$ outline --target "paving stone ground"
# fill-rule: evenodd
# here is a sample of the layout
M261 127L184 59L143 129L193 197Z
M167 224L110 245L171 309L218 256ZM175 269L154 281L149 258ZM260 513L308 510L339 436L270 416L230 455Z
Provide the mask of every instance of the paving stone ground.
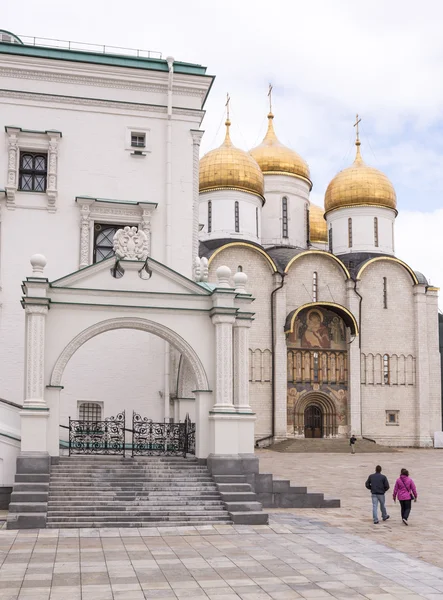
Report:
M361 538L316 521L298 517L292 514L275 515L270 526L213 526L181 528L107 529L0 531L0 600L124 600L169 599L255 600L326 599L411 600L421 598L432 600L443 599L443 570L365 538Z
M279 477L291 479L294 484L306 485L309 491L323 491L327 496L341 498L341 509L293 510L297 515L317 519L366 539L379 542L392 548L401 550L411 556L443 568L443 450L431 449L402 449L394 453L359 454L357 445L356 455L324 453L288 454L264 450L258 451L261 473L270 472ZM373 525L370 495L364 486L368 474L374 471L376 464L381 465L391 484L391 490L386 494L388 511L392 517L384 523ZM408 469L417 486L419 497L417 503L413 503L408 528L401 523L399 503L394 505L391 492L402 467Z

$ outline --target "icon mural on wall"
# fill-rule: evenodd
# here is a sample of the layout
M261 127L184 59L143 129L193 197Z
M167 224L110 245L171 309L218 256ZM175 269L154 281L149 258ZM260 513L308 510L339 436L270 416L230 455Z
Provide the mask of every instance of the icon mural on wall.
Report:
M292 348L314 349L312 348L339 350L346 350L346 341L345 326L343 320L335 313L326 309L315 308L307 309L298 314L293 327L293 332L288 334L287 345Z

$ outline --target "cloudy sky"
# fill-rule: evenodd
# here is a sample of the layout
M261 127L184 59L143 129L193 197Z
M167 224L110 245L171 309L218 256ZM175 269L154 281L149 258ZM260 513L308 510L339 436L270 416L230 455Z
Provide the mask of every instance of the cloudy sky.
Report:
M367 163L385 171L397 190L399 214L396 229L396 254L429 277L433 285L443 285L443 261L440 257L443 225L443 2L439 0L328 0L171 0L164 2L149 0L78 0L69 3L58 0L22 0L18 2L0 0L1 27L18 34L155 50L179 60L203 64L217 77L206 108L203 152L222 142L225 95L229 91L231 98L232 139L237 146L248 149L260 141L266 129L267 89L270 81L274 88L275 128L281 141L297 150L309 163L314 186L311 199L321 205L329 179L353 160L354 122L356 112L361 115L362 154Z

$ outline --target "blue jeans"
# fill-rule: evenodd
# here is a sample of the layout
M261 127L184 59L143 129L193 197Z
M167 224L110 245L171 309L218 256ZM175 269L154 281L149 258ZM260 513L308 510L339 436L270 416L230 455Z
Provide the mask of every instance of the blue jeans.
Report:
M387 513L385 505L385 495L383 494L372 494L373 516L373 518L374 522L378 522L378 503L380 503L380 506L383 520L387 518Z

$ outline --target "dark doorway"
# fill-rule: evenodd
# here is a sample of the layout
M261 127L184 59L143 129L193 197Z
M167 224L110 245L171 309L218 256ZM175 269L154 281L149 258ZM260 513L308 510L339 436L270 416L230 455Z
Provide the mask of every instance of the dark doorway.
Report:
M304 416L304 426L305 438L323 438L322 423L322 411L320 407L316 405L310 405L305 409Z

